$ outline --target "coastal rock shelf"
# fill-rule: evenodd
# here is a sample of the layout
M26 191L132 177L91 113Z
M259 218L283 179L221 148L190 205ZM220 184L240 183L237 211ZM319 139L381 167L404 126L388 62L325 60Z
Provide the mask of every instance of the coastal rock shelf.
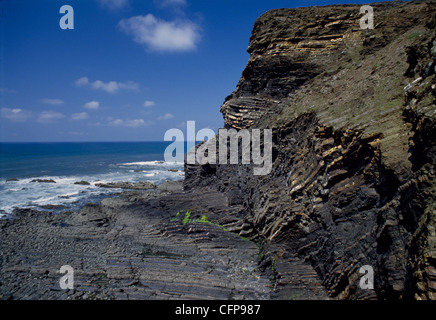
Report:
M201 214L220 221L226 221L225 214L230 212L223 195L215 192L197 193L179 191L166 196L150 193L147 200L130 201L124 198L108 198L102 201L101 205L89 204L79 212L67 212L56 215L25 209L15 211L14 219L0 221L1 236L0 247L0 280L0 299L269 299L273 295L279 296L292 294L301 298L306 289L301 284L289 292L274 290L274 282L269 273L259 267L260 249L255 243L223 229L218 223L189 222L184 224L179 220L174 219L181 207L192 211L192 219ZM70 265L74 270L74 290L61 290L59 280L62 275L58 272L62 265ZM314 278L312 282L318 281L313 271L308 278ZM320 291L314 298L326 298Z

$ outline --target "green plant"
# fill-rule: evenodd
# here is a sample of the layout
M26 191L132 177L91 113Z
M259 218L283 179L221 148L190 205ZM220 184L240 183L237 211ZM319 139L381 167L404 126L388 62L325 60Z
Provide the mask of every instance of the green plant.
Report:
M265 249L259 247L258 260L258 262L261 262L265 255Z
M195 222L210 223L210 221L208 221L206 215L201 215L203 216L199 219L196 219Z
M220 227L223 231L227 231L225 227L219 224L212 222L208 220L206 215L201 215L203 216L199 219L195 219L189 222L193 222L206 223L212 225L214 225Z
M294 294L289 297L288 296L288 300L292 300L296 298L300 297L304 294L300 293L296 293L298 294Z
M178 221L179 220L179 216L182 211L180 211L176 213L175 217L171 218L170 217L170 222Z
M240 239L246 241L251 241L249 238L242 236L239 235Z
M190 222L190 215L191 213L188 209L185 214L185 216L183 220L182 219L182 224L184 225Z
M275 267L276 261L277 259L275 255L272 259L271 264L271 268L274 279L275 277Z
M184 225L188 223L193 223L197 222L202 223L207 223L215 225L217 225L223 228L223 227L217 224L215 224L208 220L206 215L202 215L201 218L193 219L191 217L191 212L189 209L185 211L184 210L178 211L175 216L175 217L170 218L171 223L172 222L176 221L180 221L180 217L184 212L184 216L181 222Z
M205 223L216 226L220 227L223 231L227 231L227 229L223 226L217 223L215 223L209 220L208 219L206 215L202 215L201 218L197 218L193 219L191 217L191 211L189 210L186 211L182 210L178 212L177 212L175 217L170 218L170 222L180 221L180 216L183 212L184 213L184 217L182 221L181 221L184 226L188 223ZM245 241L251 241L249 238L235 234L234 235ZM257 244L258 246L259 248L259 244Z
M418 31L415 31L411 32L408 36L408 37L410 40L414 40L416 38L421 36L422 34L423 33Z

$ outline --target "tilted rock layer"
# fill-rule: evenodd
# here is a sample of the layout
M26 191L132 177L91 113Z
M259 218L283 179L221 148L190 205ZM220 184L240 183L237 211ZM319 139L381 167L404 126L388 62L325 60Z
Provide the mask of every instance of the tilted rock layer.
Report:
M235 91L227 97L221 108L226 128L244 129L256 128L273 130L273 167L270 175L254 176L251 165L186 165L185 189L210 185L227 194L230 204L241 206L244 217L240 222L242 235L261 238L265 246L270 246L272 255L298 258L311 264L331 298L345 299L392 298L436 299L436 203L435 199L436 125L436 74L436 1L374 4L374 29L361 30L360 25L360 5L334 6L273 10L264 14L255 22L248 49L250 58ZM374 269L374 290L360 289L359 282L362 276L359 270L365 264Z

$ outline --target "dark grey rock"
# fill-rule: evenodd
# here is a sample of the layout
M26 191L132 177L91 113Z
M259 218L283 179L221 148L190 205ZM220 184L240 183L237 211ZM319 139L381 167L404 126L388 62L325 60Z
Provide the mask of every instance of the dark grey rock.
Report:
M52 179L34 179L32 180L31 181L31 182L46 183L56 183L56 181Z
M54 215L49 213L30 210L16 210L14 219L0 222L0 251L5 258L0 266L0 297L16 299L181 299L230 299L243 295L247 299L266 299L270 297L270 280L256 267L259 250L257 245L210 223L171 221L180 208L192 208L192 220L199 217L210 209L209 219L219 219L220 213L227 209L225 200L219 192L176 192L171 194L137 202L130 202L123 198L106 198L101 205L88 204L79 212L66 212ZM65 264L72 266L75 273L75 290L60 290L58 269ZM189 228L195 229L195 233L188 233Z
M138 182L134 183L130 182L118 182L102 183L98 183L94 184L98 187L107 188L118 188L125 189L140 190L144 190L155 189L156 185L150 182L145 181L143 182Z
M176 181L170 180L168 180L158 186L157 189L161 191L178 191L182 190L183 186L183 182L182 180Z
M78 181L73 184L80 185L89 185L91 184L87 181L81 180L83 181Z

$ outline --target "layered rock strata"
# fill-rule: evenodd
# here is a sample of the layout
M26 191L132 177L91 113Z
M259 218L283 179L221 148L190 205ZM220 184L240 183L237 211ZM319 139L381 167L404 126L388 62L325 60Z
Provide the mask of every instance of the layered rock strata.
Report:
M239 224L241 234L262 240L269 252L271 261L280 255L289 260L300 259L311 264L332 299L396 299L400 298L435 299L436 236L435 232L436 90L435 72L436 50L436 6L434 1L374 4L375 27L372 31L359 29L360 6L335 6L273 10L261 16L255 23L248 48L250 58L235 91L225 101L221 108L225 127L237 129L273 129L273 168L269 175L253 176L252 165L185 165L185 189L208 185L227 194L230 204L241 206L244 217ZM374 290L364 290L359 285L360 267L370 265L374 271Z

